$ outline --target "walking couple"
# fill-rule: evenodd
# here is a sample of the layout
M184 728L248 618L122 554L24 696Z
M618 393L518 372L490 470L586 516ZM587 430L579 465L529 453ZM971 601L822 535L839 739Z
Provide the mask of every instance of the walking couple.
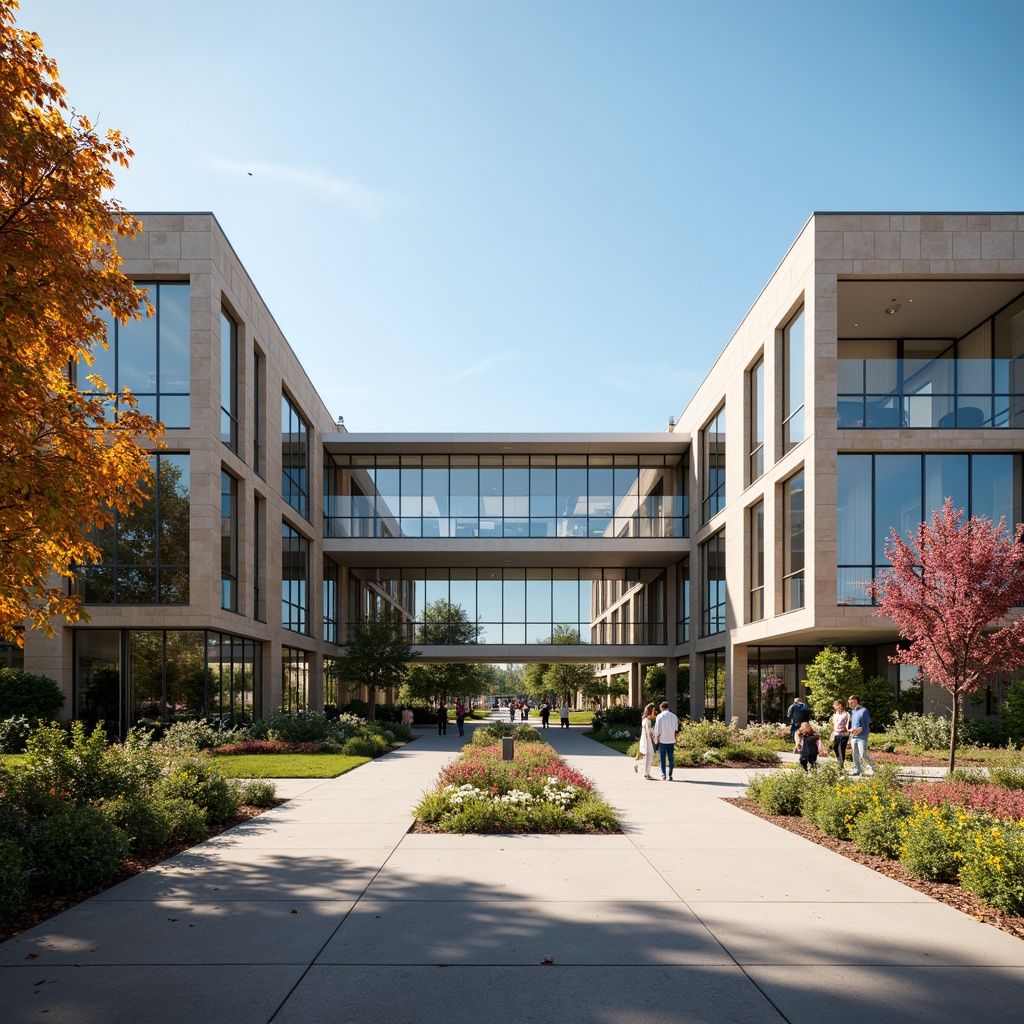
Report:
M670 711L668 701L662 701L660 713L656 715L654 703L646 704L641 721L641 735L639 743L639 752L644 760L644 778L652 779L651 771L655 747L660 750L661 780L673 781L674 767L674 751L679 725L678 717ZM639 764L634 762L634 772L638 772Z

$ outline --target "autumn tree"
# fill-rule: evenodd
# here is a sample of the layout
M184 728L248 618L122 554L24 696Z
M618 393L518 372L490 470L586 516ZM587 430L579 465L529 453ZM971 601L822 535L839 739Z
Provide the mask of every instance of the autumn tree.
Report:
M907 642L889 659L895 663L919 666L925 677L951 694L952 712L949 767L953 771L958 728L964 698L1001 671L1009 671L1024 663L1024 616L1005 621L1011 610L1024 604L1024 525L1018 525L1012 535L1002 519L997 525L980 516L963 523L963 515L948 498L940 511L933 511L931 525L924 521L907 543L893 529L884 551L893 566L869 588L877 601L877 614L893 618Z
M406 678L409 663L419 656L413 651L404 631L403 623L398 615L387 605L375 619L350 624L346 644L346 654L332 663L330 670L331 678L338 677L368 687L369 720L374 720L378 690L400 686Z
M132 237L141 226L106 194L114 185L113 169L127 166L132 151L117 130L99 135L89 120L69 108L55 62L44 53L39 36L14 27L15 0L0 0L0 395L0 638L19 641L24 622L51 632L50 619L61 614L71 622L86 617L77 596L69 595L60 577L71 578L75 565L97 560L96 531L110 525L116 515L140 504L153 473L140 439L155 441L161 430L154 421L138 413L130 396L88 395L78 388L105 392L107 383L88 375L96 345L105 345L105 311L122 321L153 313L119 269L115 237Z

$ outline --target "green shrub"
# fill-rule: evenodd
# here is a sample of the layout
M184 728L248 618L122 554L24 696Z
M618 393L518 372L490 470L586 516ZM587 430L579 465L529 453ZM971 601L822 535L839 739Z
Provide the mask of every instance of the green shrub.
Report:
M268 780L258 779L253 779L236 782L236 786L241 804L256 807L269 807L277 800L275 783Z
M706 719L696 722L681 722L677 745L683 748L700 750L702 752L710 748L721 748L736 742L738 738L734 719L729 723L713 720Z
M802 800L807 787L807 774L798 768L787 768L778 771L754 776L748 784L747 796L758 803L766 813L773 815L798 816L801 812Z
M348 702L341 709L341 714L348 714L357 716L363 719L368 718L369 712L369 704L364 701L356 699Z
M994 747L1000 744L1002 737L999 728L988 720L977 718L962 718L959 724L958 729L957 745L965 747L974 746L985 746Z
M612 809L606 802L588 794L576 802L570 810L570 814L584 827L598 831L619 831L619 825Z
M160 741L161 748L173 751L188 751L210 749L240 741L245 730L238 728L222 728L208 724L206 721L177 721L166 729Z
M844 839L850 839L852 827L856 818L870 805L873 791L868 782L864 781L854 783L840 778L838 766L833 762L827 761L815 771L808 774L808 783L802 803L802 814L809 821L827 834Z
M727 746L721 749L721 753L726 761L756 765L771 765L780 763L777 753L760 745L746 743Z
M161 802L169 825L168 841L174 843L191 842L202 838L208 831L207 813L204 808L183 797L161 796Z
M684 749L677 747L675 753L675 764L676 768L697 766L703 763L703 752L695 749Z
M1024 790L1024 755L1018 752L1007 752L1002 755L999 761L991 764L989 768L989 781L1006 789L1019 790Z
M715 747L710 747L701 753L701 763L714 766L724 764L727 759L723 750Z
M917 876L935 881L954 881L959 870L965 827L970 816L961 808L945 805L917 805L901 825L902 840L899 851L900 862L908 871Z
M912 805L898 789L881 790L876 788L872 796L872 802L856 819L851 830L851 835L855 845L864 852L892 859L898 858L903 839L902 825L912 809Z
M19 754L25 751L27 740L32 730L31 724L27 718L19 715L7 718L0 722L0 754Z
M89 889L109 882L119 871L127 853L128 845L125 836L97 807L88 804L79 806L64 804L48 817L33 822L27 833L28 884L36 893L63 893Z
M1024 743L1024 677L1010 681L1005 701L1001 707L1000 714L1003 731L1010 740L1017 743Z
M0 921L15 912L25 900L27 893L26 876L24 860L19 844L9 837L0 835Z
M167 843L171 829L171 824L162 802L149 793L139 793L126 797L121 796L100 803L100 810L125 836L131 852L147 852L158 849Z
M513 738L518 742L527 743L541 743L545 742L541 734L537 729L525 724L519 724L513 728L512 733Z
M504 722L488 722L485 724L477 727L473 730L472 739L473 744L489 746L498 742L503 738L512 735L511 729Z
M984 769L967 767L957 767L952 771L947 773L946 778L952 781L957 781L973 785L983 785L990 781L988 773Z
M897 714L886 732L886 736L892 743L913 745L926 749L946 750L950 747L950 719L933 715Z
M155 788L158 796L162 798L179 798L190 801L206 811L206 820L213 825L223 823L237 814L240 803L236 788L219 772L213 759L199 755L182 755L171 762L166 775L160 779Z
M65 702L65 697L58 684L52 679L12 668L0 668L0 720L21 715L31 719L48 721L54 718Z
M1024 914L1024 825L1002 821L983 824L974 835L974 842L966 843L958 876L963 890L976 894L985 905L1010 914Z
M307 711L301 710L289 713L278 710L266 719L269 739L292 743L320 742L328 738L329 721L322 712Z
M615 706L610 708L598 710L593 716L591 724L593 731L599 731L610 726L628 726L639 728L641 724L642 708L629 706Z
M349 756L375 758L388 751L388 742L379 735L369 734L368 735L353 737L346 741L342 748L342 753Z

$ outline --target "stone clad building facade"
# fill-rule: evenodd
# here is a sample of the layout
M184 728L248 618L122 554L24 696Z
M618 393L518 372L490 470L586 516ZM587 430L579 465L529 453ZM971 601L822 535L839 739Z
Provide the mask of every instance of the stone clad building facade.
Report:
M876 617L861 583L883 567L882 546L891 526L905 534L948 495L970 513L1021 522L1024 439L1024 214L816 214L809 220L677 421L664 433L619 435L545 434L359 435L336 425L212 214L140 214L146 231L122 246L125 271L149 291L158 315L144 324L111 328L111 352L101 355L103 380L129 386L168 428L153 502L103 536L103 563L84 568L78 581L92 621L25 639L24 666L57 679L68 693L67 715L129 725L197 715L233 720L354 697L332 672L349 622L392 605L429 660L588 661L630 676L630 700L638 701L644 666L663 662L672 683L678 663L690 664L691 712L746 719L767 715L761 683L782 678L786 697L798 691L808 664L828 641L856 649L868 672L907 685L887 658L898 638L892 624ZM436 620L457 610L479 626L477 644L457 644ZM995 713L999 693L992 691L977 713Z

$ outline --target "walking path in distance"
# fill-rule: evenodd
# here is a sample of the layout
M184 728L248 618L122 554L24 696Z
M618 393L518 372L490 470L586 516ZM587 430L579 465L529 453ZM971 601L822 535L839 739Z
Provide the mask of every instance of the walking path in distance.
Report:
M453 724L444 738L424 729L414 743L334 780L282 780L287 803L159 865L0 945L0 1018L7 1024L172 1024L339 1024L581 1022L645 1024L817 1023L834 1015L883 1024L986 1024L1019 1019L1024 1001L1024 942L721 801L742 791L748 773L730 769L679 770L673 783L643 780L627 758L555 722L544 737L591 779L620 815L625 833L607 836L457 836L409 833L412 809L462 743Z

